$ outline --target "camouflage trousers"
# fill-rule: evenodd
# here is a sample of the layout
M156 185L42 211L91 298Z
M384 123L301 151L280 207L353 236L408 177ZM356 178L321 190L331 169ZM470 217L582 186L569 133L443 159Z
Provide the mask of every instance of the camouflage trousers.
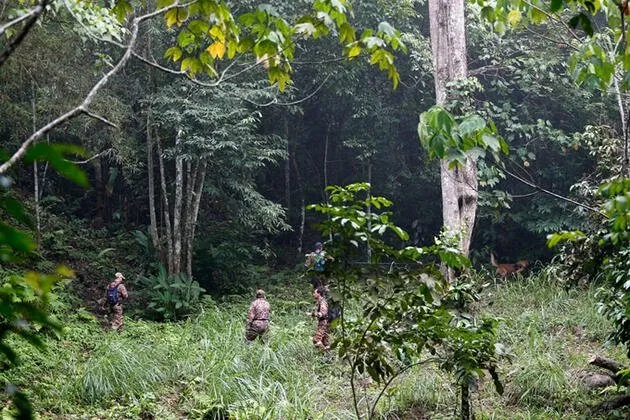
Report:
M109 308L108 318L112 330L118 331L122 330L123 324L124 323L123 318L123 309L121 303L115 305L111 305Z
M330 347L329 328L327 320L320 320L317 327L314 335L312 338L313 345L317 348L321 350L328 350Z
M259 337L264 341L263 335L267 332L269 325L269 320L256 320L249 323L246 328L245 337L247 341L252 341Z

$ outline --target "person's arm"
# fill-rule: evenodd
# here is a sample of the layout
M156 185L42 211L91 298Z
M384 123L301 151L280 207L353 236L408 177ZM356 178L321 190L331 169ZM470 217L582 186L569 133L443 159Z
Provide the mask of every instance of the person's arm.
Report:
M251 323L255 318L255 305L253 302L250 306L248 313L248 323Z
M128 293L126 288L123 284L119 284L118 289L119 294L120 294L123 299L127 299L128 297Z
M327 302L323 301L321 301L316 309L313 314L313 316L318 317L316 318L321 319L327 317L328 311L328 307Z

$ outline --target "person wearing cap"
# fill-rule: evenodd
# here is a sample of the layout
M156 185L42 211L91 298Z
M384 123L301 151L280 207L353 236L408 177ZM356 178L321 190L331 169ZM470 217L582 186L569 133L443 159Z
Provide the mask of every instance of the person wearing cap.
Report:
M117 272L113 281L109 283L108 287L107 287L105 300L108 311L108 317L112 331L121 331L123 327L123 311L122 300L127 299L128 297L128 293L125 287L122 283L125 278L122 273Z
M314 246L314 252L307 254L306 257L305 266L311 274L310 282L314 289L321 286L328 287L328 283L326 273L326 263L331 260L333 260L333 257L328 255L323 248L323 244L320 242L316 242Z
M248 320L245 335L246 340L250 342L255 340L257 338L264 342L264 334L269 330L270 304L266 299L264 290L260 289L256 291L256 299L251 304L248 313Z

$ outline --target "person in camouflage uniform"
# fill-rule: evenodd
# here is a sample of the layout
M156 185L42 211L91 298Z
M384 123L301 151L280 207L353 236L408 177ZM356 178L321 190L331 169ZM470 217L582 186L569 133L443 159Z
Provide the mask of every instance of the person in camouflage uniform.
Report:
M317 242L314 247L314 251L306 255L306 260L304 265L310 274L310 279L311 285L315 288L322 286L328 288L327 269L326 263L335 259L326 253L321 242Z
M264 290L260 289L256 293L256 299L251 304L248 313L248 320L245 335L247 341L252 341L259 337L264 343L264 339L263 335L267 332L269 327L270 305L266 299Z
M121 331L123 327L123 311L122 300L128 298L128 293L124 285L122 282L125 278L121 272L116 272L114 281L110 282L106 290L105 301L105 305L107 305L108 317L110 324L112 330Z
M314 335L312 338L313 345L320 350L328 350L330 347L329 339L328 306L326 299L325 300L326 291L325 287L320 286L313 290L313 295L317 303L316 308L311 312L311 316L315 317L318 321L317 327Z

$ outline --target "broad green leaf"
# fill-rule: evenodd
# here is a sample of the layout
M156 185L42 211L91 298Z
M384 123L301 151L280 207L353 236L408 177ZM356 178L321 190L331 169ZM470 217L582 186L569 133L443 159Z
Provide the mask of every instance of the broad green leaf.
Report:
M478 115L474 114L467 117L459 123L458 129L459 133L463 136L468 136L486 127L486 121Z

